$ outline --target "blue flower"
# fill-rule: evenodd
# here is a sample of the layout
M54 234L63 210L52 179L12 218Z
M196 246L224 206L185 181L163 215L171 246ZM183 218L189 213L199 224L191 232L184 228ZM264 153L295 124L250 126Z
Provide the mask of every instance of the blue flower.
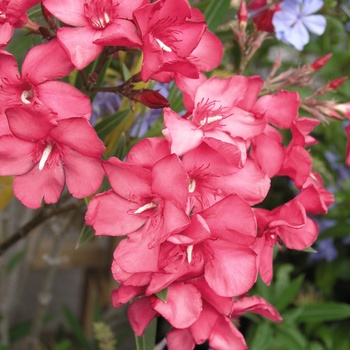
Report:
M325 260L329 262L334 260L338 256L338 252L334 245L334 239L332 238L325 238L316 242L316 249L317 253L315 254L310 255L310 257L311 261L315 262L316 261Z
M280 8L282 10L275 13L272 20L275 30L277 38L282 41L293 46L298 50L302 50L304 46L309 42L310 38L308 30L314 34L321 35L324 33L326 26L326 20L324 16L320 15L313 15L313 13L319 10L323 5L323 0L286 0L281 3Z

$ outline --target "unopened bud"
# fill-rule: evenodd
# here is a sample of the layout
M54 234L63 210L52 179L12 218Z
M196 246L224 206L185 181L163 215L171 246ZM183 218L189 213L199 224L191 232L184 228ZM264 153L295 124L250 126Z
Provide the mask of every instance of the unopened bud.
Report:
M240 27L244 29L246 26L247 21L248 17L248 12L245 0L242 0L241 3L237 16L238 16L238 19Z
M335 90L343 84L347 79L346 75L345 77L338 78L334 80L333 80L327 84L327 88L331 90Z
M171 106L170 105L169 101L162 95L157 91L150 90L146 89L145 89L137 91L134 95L133 93L133 99L138 101L150 108L155 109L167 107Z
M325 55L316 59L310 66L310 69L313 71L319 70L320 69L331 59L332 55L332 53L329 53Z
M350 119L350 102L346 102L348 103L339 104L335 105L334 108L336 111L342 113L346 118Z

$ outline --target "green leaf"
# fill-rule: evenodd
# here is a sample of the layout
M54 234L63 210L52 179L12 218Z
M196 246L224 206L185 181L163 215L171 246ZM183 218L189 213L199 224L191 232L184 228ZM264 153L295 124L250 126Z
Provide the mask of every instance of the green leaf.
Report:
M9 274L17 265L22 259L24 257L25 253L25 249L21 249L21 250L17 252L12 256L10 257L8 262L7 263L6 269Z
M231 0L212 0L211 2L204 13L205 18L207 23L207 26L210 31L215 32L218 26L222 21L229 8Z
M294 327L284 327L279 329L280 343L283 346L278 348L281 349L300 350L304 350L307 349L307 340L301 332L300 330Z
M250 344L248 344L250 350L262 350L266 349L273 334L271 324L270 324L266 322L263 322L259 324L258 325L255 329L254 335L252 340Z
M301 307L302 311L301 315L297 318L299 322L312 323L312 322L316 323L320 323L328 321L342 320L350 317L350 305L343 303L329 302L319 304L312 304Z
M63 314L76 340L79 342L83 349L91 349L91 347L87 339L84 334L79 322L75 316L71 311L68 306L63 306Z
M100 139L104 140L106 136L107 136L119 125L126 119L130 112L130 111L131 110L127 109L125 110L119 111L108 117L99 122L95 127L95 129Z
M317 253L317 251L311 247L304 249L303 252L312 253Z
M80 248L83 244L91 240L94 236L94 231L92 227L90 226L84 225L81 231L75 247L75 249L76 249Z
M168 290L168 288L164 288L164 289L155 294L158 298L164 302L166 302Z
M156 318L151 321L151 322L147 328L143 336L136 336L135 334L136 344L136 349L139 350L154 350L155 346L155 341L157 324L157 320Z
M64 340L62 341L61 341L57 344L54 346L52 350L68 350L72 349L72 343L68 340Z

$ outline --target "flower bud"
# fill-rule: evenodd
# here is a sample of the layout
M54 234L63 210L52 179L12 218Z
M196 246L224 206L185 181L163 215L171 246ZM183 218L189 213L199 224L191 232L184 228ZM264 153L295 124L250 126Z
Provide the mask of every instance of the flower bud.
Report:
M136 92L132 96L134 100L138 101L150 108L155 109L167 107L171 106L170 105L169 101L162 95L157 91L155 91L147 89L141 89L143 90L135 91Z
M244 29L246 26L247 21L248 17L248 13L247 9L246 2L245 0L242 0L241 3L239 10L237 15L240 27Z
M343 76L345 77L336 78L338 79L333 80L327 84L327 88L331 90L335 90L339 87L347 80L347 76Z
M329 53L325 55L316 59L310 66L310 69L313 71L319 70L320 69L329 61L332 56L332 53Z

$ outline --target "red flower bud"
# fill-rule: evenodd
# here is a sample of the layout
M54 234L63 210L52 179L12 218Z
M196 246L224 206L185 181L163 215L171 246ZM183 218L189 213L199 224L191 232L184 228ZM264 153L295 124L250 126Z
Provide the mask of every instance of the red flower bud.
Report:
M150 90L146 89L145 89L138 91L134 96L133 94L133 98L138 101L150 108L155 109L167 107L171 106L170 105L169 101L157 91Z
M338 78L328 83L327 88L333 90L337 89L340 86L347 80L347 76L339 78Z
M329 53L325 55L316 59L310 66L310 69L314 71L321 69L330 59L332 57L332 53Z
M247 9L246 2L245 0L242 0L241 3L237 16L238 16L238 20L240 25L243 26L246 24L248 17L248 13Z

